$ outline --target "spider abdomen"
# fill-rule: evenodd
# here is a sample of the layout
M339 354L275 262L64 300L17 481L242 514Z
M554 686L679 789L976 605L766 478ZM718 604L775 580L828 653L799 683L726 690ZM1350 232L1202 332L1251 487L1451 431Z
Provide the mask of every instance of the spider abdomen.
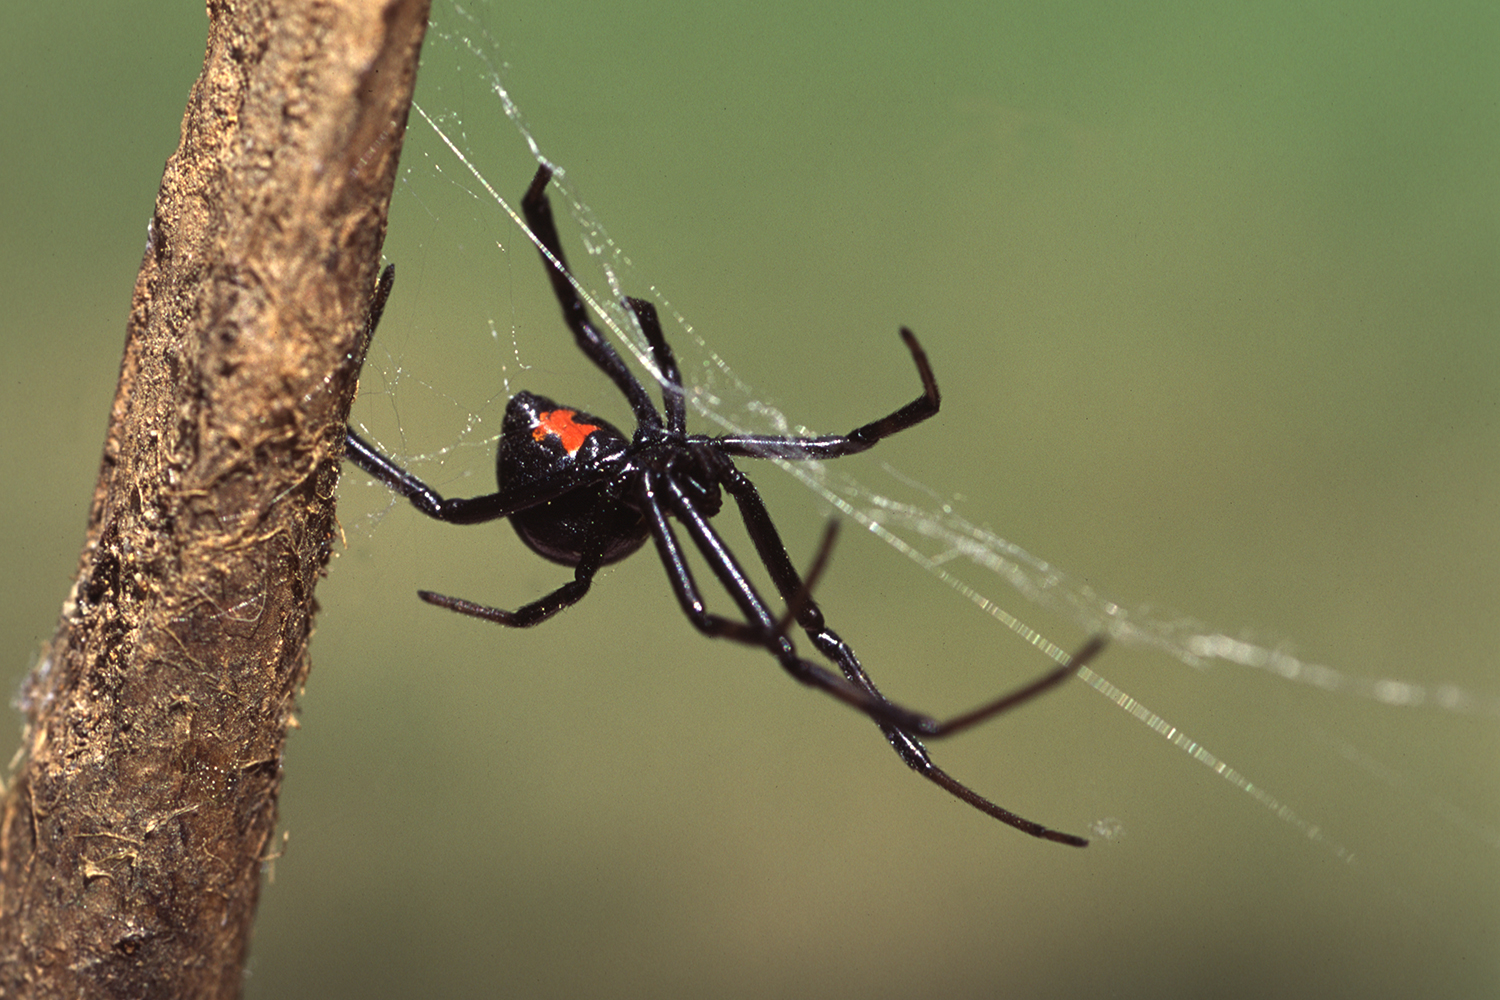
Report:
M575 482L585 477L590 467L604 472L598 485L571 488L553 500L515 512L509 518L520 539L537 554L563 565L578 566L591 541L609 540L603 551L602 565L619 561L639 549L650 533L642 513L620 501L614 479L626 462L629 442L611 423L582 411L560 405L550 399L524 391L516 394L508 405L497 454L497 478L502 493L514 495L559 478Z
M520 539L537 554L551 561L571 567L579 564L591 538L605 537L611 541L603 550L601 565L617 562L638 550L649 537L649 528L641 513L606 495L607 487L595 487L571 492L553 501L511 515L510 520Z

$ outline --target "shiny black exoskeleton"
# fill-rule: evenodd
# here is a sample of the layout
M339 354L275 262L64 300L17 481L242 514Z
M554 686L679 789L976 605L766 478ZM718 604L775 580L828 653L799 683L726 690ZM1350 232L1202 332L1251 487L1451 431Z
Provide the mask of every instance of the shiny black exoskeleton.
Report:
M622 559L639 549L650 535L644 514L614 496L610 480L617 479L630 459L630 442L618 429L601 418L564 407L547 398L522 391L514 396L508 404L497 454L497 481L503 490L567 475L577 468L604 472L604 482L574 489L550 501L512 513L509 519L521 539L537 554L563 565L577 567L590 547L590 535L605 540L599 561L602 566Z
M809 590L833 544L831 528L807 580L795 569L756 487L734 464L734 458L828 459L855 454L938 413L941 398L926 356L910 329L900 331L922 380L923 394L886 416L841 435L798 437L687 434L682 380L653 304L626 298L662 379L662 410L595 326L570 277L546 191L553 172L543 163L521 203L569 328L583 353L616 384L631 406L638 427L631 438L598 417L527 392L517 393L508 407L497 451L498 492L473 498L445 499L351 430L347 433L347 458L433 518L458 525L508 518L526 546L549 560L574 568L573 580L513 612L421 590L423 601L513 628L534 626L583 598L600 566L623 559L652 539L678 601L690 621L704 634L766 649L792 677L839 699L873 719L908 767L974 807L1033 836L1080 847L1088 841L1021 818L969 789L933 764L921 740L950 736L1015 707L1063 682L1102 649L1103 639L1092 639L1062 665L1015 692L943 722L892 703L879 692L849 647L826 623ZM732 498L764 568L788 608L784 619L774 614L709 520L720 512L725 492ZM673 523L679 524L740 611L739 619L708 612ZM838 672L798 655L786 631L793 620ZM386 268L372 300L365 340L372 336L393 285L393 267Z

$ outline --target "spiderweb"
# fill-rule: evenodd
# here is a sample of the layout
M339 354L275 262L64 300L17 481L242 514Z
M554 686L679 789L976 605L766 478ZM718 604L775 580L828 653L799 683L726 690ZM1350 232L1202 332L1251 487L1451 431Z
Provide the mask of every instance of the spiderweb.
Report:
M1250 633L1220 629L1191 617L1110 596L970 519L960 501L885 463L878 464L880 483L863 482L831 464L776 462L848 521L885 542L987 616L1057 662L1065 662L1069 649L1032 626L1016 608L1034 606L1078 627L1081 633L1106 632L1116 645L1152 651L1198 671L1218 665L1259 671L1278 681L1398 710L1425 709L1484 719L1500 718L1500 697L1454 684L1374 676L1298 657L1286 644L1263 642ZM513 202L499 188L519 190L520 173L507 172L505 185L492 184L493 163L503 156L514 164L518 150L535 159L547 156L505 84L505 68L496 61L497 47L467 6L436 4L413 129L434 140L424 162L406 169L439 177L470 201L495 242L523 249L528 235ZM733 432L781 434L810 432L755 392L653 285L636 280L631 260L576 194L564 162L555 184L577 227L564 241L581 239L587 256L572 260L581 294L640 370L657 374L630 317L618 304L625 293L646 294L656 302L682 364L689 402L698 420ZM1226 758L1107 678L1108 660L1081 671L1081 680L1156 736L1279 820L1342 860L1355 857L1347 836L1326 831L1316 816L1317 802L1297 803L1252 779ZM493 417L513 389L508 378L478 407L388 359L388 393L399 403L415 380L463 416L457 440L406 457L430 464L467 451L490 452L498 427ZM1419 807L1490 848L1500 847L1500 833L1440 797L1418 795ZM1325 746L1388 790L1400 791L1404 779L1346 740L1324 735ZM1101 816L1093 826L1097 837L1118 836L1117 822ZM510 349L519 371L524 350L512 330ZM505 336L493 321L489 332L498 343Z

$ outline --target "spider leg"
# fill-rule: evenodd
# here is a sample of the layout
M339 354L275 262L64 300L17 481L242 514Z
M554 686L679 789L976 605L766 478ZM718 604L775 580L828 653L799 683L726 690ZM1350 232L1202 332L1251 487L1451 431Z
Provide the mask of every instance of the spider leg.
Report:
M758 554L796 620L821 653L838 665L847 678L891 706L865 672L850 647L827 625L821 610L788 556L772 519L752 481L727 461L718 473L721 484L735 499ZM1035 698L1066 680L1101 651L1106 641L1096 635L1078 649L1069 660L1026 685L967 712L941 721L924 716L916 727L898 723L899 727L925 738L938 739L957 734ZM821 561L814 566L821 573ZM819 560L827 557L820 552Z
M408 498L419 511L435 519L454 524L475 524L503 518L546 502L577 488L607 478L608 473L574 468L568 477L555 477L512 490L473 498L447 499L384 455L350 429L346 439L346 458L397 493ZM420 599L449 610L512 627L532 627L583 599L603 559L608 539L589 539L572 581L512 612L428 591L418 591Z
M657 477L648 475L641 502L648 512L648 527L656 539L663 563L686 613L704 633L766 648L795 680L820 689L877 721L904 731L922 732L939 723L925 715L906 709L812 661L798 656L792 643L726 544L684 491L670 476L658 477L665 492L666 509L655 491ZM705 560L748 621L743 623L708 613L675 536L665 518L668 509L687 529Z
M542 597L523 606L512 612L425 590L418 590L418 597L428 603L459 613L509 627L525 628L538 625L581 600L588 592L602 557L602 546L598 546L575 569L574 579Z
M382 316L393 287L395 267L393 263L385 267L378 278L376 288L369 303L365 324L349 354L348 359L356 372L362 369L370 343Z
M459 613L509 627L526 628L540 624L581 600L590 590L593 578L603 564L611 542L608 531L601 528L599 520L591 520L586 531L579 559L575 566L574 579L513 612L429 591L418 591L419 598L428 603ZM609 506L618 504L618 491L612 489L607 492Z
M750 457L778 457L790 459L817 459L841 457L866 450L882 439L918 424L939 412L941 397L925 352L910 329L902 327L900 333L912 356L923 384L923 395L884 417L858 427L846 434L814 437L785 437L754 435L728 435L711 439L726 454Z
M654 304L646 300L626 297L625 303L634 313L652 351L654 361L666 381L662 387L665 420L668 431L680 434L686 431L686 420L684 396L681 377L674 355L662 332Z
M520 204L547 271L566 323L584 354L613 381L629 401L638 424L647 428L661 427L661 419L646 390L631 372L609 342L591 323L588 311L572 281L546 190L553 173L550 164L542 163Z
M923 716L918 726L896 725L876 712L867 711L898 755L913 771L984 813L1030 835L1073 846L1086 846L1087 840L1027 820L976 793L936 765L918 737L942 738L968 728L1020 705L1064 682L1103 648L1103 639L1095 637L1070 658L1068 662L1025 686L969 712L941 722ZM747 531L789 610L817 649L838 667L845 678L881 704L899 709L881 693L859 662L851 647L826 625L823 614L789 558L769 513L752 482L726 460L718 475L721 483L736 501ZM820 573L832 538L829 534L809 576Z
M802 577L799 588L792 597L785 599L786 609L777 624L777 631L783 634L789 631L805 604L811 601L811 595L828 563L838 533L839 523L836 519L830 518L825 527L824 536L812 562Z
M408 499L418 511L437 520L454 524L475 524L503 518L547 502L575 489L604 480L611 474L608 469L590 470L574 468L568 475L540 479L523 487L471 498L447 499L413 475L350 429L346 433L346 458L398 494Z
M648 476L642 486L640 504L647 512L648 526L673 589L685 614L698 630L709 637L724 638L761 648L767 645L770 632L779 631L774 623L768 630L764 622L758 627L709 612L695 581L684 552L668 520L657 493L656 477Z
M648 524L669 579L683 609L693 625L710 638L724 638L769 650L789 674L800 682L818 688L865 714L889 715L908 725L920 725L923 717L882 701L877 703L868 693L821 665L797 656L793 645L715 530L669 477L646 476L639 502L647 512ZM665 487L671 512L687 527L697 547L749 621L739 622L707 611L681 547L667 519L667 511L656 491L659 484Z

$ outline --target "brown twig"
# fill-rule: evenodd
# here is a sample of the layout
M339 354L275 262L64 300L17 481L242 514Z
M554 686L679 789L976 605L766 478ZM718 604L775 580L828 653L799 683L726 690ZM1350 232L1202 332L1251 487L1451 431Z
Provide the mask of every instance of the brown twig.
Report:
M281 753L296 694L307 675L314 588L330 554L342 437L357 370L349 360L373 283L427 15L427 0L288 0L278 5L210 0L207 54L184 117L180 147L167 163L132 304L125 350L79 571L54 638L23 690L27 734L0 811L0 997L238 997L260 877L275 825Z

